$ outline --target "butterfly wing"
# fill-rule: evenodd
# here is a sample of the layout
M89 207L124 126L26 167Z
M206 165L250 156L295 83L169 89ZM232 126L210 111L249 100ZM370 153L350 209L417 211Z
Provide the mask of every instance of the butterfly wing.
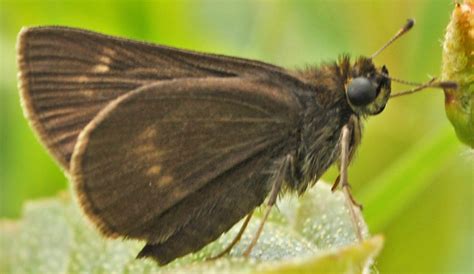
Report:
M71 162L71 174L81 205L100 230L107 235L144 239L149 243L139 256L151 256L163 264L175 258L199 249L216 238L263 201L271 187L269 180L275 160L284 155L297 140L296 129L301 111L301 106L289 87L249 78L208 78L164 81L137 89L118 98L105 107L81 132Z
M71 154L79 133L106 104L125 93L142 86L158 81L185 78L218 77L229 77L249 75L263 75L284 73L282 69L265 63L237 58L198 53L108 36L83 30L61 27L36 27L22 30L18 39L18 59L20 86L23 108L42 141L62 166L68 171Z

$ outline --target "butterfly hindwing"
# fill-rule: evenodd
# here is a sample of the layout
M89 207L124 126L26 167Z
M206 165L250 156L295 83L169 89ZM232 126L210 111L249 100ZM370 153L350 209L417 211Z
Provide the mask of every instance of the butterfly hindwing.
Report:
M263 201L270 187L268 181L274 162L289 149L288 145L297 137L295 132L302 106L289 89L261 80L249 78L207 78L165 81L140 88L124 95L108 104L81 132L71 161L71 175L82 207L101 231L106 234L147 240L156 249L160 246L169 251L161 260L166 261L190 250L194 251L216 238ZM144 249L142 256L157 257Z

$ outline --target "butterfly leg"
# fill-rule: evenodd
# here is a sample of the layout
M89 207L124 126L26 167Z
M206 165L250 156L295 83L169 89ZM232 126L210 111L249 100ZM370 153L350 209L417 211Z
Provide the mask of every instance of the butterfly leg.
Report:
M252 210L247 216L244 221L238 233L231 243L222 251L216 255L211 257L207 258L207 260L214 260L222 257L229 253L235 245L239 242L249 223L254 211Z
M246 257L248 257L256 244L263 230L264 225L270 213L272 208L275 203L282 186L284 179L288 172L289 167L293 160L291 155L287 155L281 164L275 177L273 182L272 187L269 198L267 203L267 207L264 215L255 235L252 240L252 241L243 254Z
M361 222L359 214L356 213L355 208L360 206L354 199L352 195L350 190L350 186L348 182L348 169L350 157L351 128L349 124L347 124L342 128L341 139L341 153L340 158L341 164L339 177L336 180L335 184L341 184L343 192L345 196L346 203L350 213L358 239L362 242L363 238L362 231L360 225Z
M338 175L338 176L333 184L333 187L332 185L331 190L332 192L336 191L338 186L339 186L340 180L340 175Z
M356 201L351 192L349 192L350 197L351 201L352 202L354 206L356 206L361 210L363 209L363 205L360 203ZM336 191L338 186L339 186L341 176L339 174L338 176L333 184L332 188L331 186L331 191L334 192ZM348 187L350 191L352 189L350 184L348 182L344 185L346 186L343 185L343 187Z

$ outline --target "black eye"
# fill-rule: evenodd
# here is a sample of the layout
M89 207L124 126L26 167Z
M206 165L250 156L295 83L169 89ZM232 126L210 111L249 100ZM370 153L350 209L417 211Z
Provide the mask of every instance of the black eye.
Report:
M363 106L373 102L376 96L376 88L370 81L370 80L364 77L357 77L352 80L348 86L347 91L347 95L349 100L352 105L357 106Z

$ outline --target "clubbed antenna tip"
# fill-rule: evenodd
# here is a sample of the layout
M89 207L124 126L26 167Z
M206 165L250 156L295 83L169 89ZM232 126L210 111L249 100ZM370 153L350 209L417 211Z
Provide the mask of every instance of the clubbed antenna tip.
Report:
M395 35L378 50L373 54L372 54L370 58L372 59L376 57L378 55L386 48L390 45L400 37L407 32L414 26L415 22L415 20L413 19L408 19L406 23Z

